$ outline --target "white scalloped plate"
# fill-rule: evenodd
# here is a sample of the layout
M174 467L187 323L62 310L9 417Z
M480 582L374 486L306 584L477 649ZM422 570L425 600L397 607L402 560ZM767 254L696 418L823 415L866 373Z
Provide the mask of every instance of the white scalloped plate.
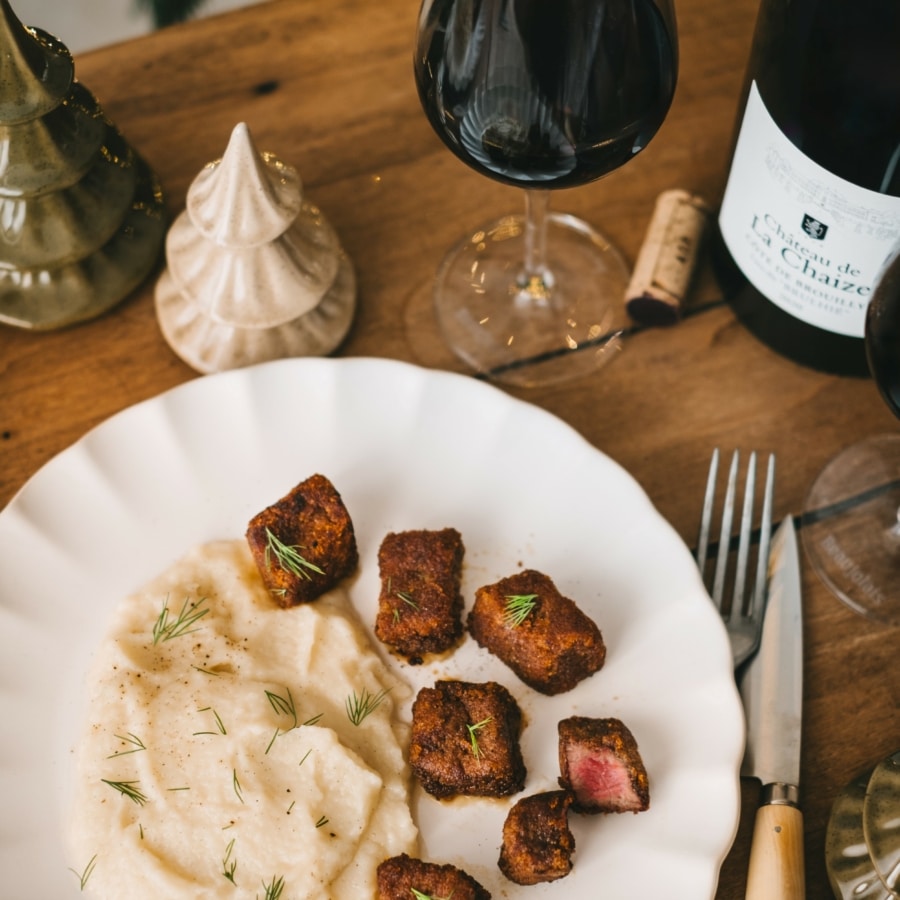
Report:
M201 541L242 536L248 519L314 471L327 475L339 489L353 518L361 554L361 573L351 587L362 621L373 622L378 593L377 548L387 530L455 526L466 544L464 591L469 605L475 588L527 566L545 571L598 622L609 649L605 668L570 692L552 699L535 694L468 638L448 660L415 668L389 661L416 688L441 676L499 680L517 696L527 721L522 741L530 793L555 787L558 770L555 722L566 715L618 716L633 730L650 776L651 810L638 815L571 817L576 844L574 871L562 881L524 889L504 880L496 865L506 804L489 800L442 804L417 791L413 807L422 832L424 858L461 865L498 897L696 900L714 895L720 865L737 829L743 724L727 639L686 547L629 474L553 416L474 379L384 360L294 359L197 379L112 417L43 467L0 514L0 859L5 897L80 897L77 879L64 856L61 826L70 784L71 746L82 712L82 676L115 604Z

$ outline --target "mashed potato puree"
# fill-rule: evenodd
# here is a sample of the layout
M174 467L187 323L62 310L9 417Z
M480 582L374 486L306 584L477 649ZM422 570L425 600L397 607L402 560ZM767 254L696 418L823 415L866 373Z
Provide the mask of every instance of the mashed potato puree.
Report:
M417 850L417 831L410 815L408 774L404 754L409 732L394 711L409 690L385 668L357 620L345 593L336 590L312 604L282 610L268 597L244 541L228 541L200 546L117 608L111 631L98 649L89 674L88 720L76 752L77 776L68 830L71 866L80 876L94 859L83 893L99 900L279 897L283 900L343 899L375 896L375 869L382 858ZM384 698L357 726L349 720L346 701Z

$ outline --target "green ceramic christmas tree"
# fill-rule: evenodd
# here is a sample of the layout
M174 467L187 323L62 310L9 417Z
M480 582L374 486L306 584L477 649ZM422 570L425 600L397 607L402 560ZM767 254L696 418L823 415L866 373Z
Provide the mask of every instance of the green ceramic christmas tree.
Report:
M24 27L5 0L0 0L0 322L37 331L57 328L97 316L125 298L150 274L160 255L166 227L162 191L153 173L106 117L94 95L75 79L72 56L64 45L38 28Z

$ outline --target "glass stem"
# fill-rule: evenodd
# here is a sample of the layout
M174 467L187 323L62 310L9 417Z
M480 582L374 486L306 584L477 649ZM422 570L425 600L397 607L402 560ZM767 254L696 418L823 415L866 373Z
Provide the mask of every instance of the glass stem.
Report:
M544 294L553 282L546 263L547 255L546 250L550 192L546 190L530 189L525 191L524 269L520 277L520 287L534 294Z

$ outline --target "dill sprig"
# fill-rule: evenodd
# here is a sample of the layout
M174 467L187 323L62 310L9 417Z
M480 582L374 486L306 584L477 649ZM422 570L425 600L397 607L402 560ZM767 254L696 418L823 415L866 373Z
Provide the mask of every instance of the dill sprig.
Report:
M263 900L279 900L283 892L285 886L283 876L276 879L273 875L271 884L262 883L265 892Z
M205 712L212 711L218 731L200 731L192 733L194 736L203 735L215 735L217 734L226 735L227 732L222 720L216 710L211 707L206 707L198 710L198 712Z
M418 611L420 608L418 604L407 591L395 591L394 595L413 610ZM401 611L402 607L398 606L394 606L392 610L392 616L395 623L399 622L401 617Z
M191 669L192 668L204 674L212 676L217 677L222 673L215 671L199 666L195 665L191 665Z
M414 610L419 610L419 605L408 592L400 591L396 591L394 595Z
M415 888L409 888L415 900L451 900L454 892L453 890L447 897L437 897L420 891Z
M207 608L201 609L201 605L208 599L204 597L195 602L191 602L189 598L185 598L182 608L177 617L170 619L170 613L167 598L152 630L154 646L161 640L164 642L180 636L192 633L199 629L191 627L211 610Z
M358 696L355 691L345 699L345 706L348 717L352 724L358 726L380 705L387 695L389 689L382 689L374 695L364 688Z
M297 727L298 722L296 713L295 704L290 689L286 688L287 697L286 698L267 690L265 692L270 704L275 712L280 715L288 715L292 717L293 721L291 728Z
M130 799L135 803L142 806L146 803L148 798L135 786L140 783L137 781L113 781L105 779L100 780L119 792L124 796Z
M524 595L507 595L506 600L503 617L505 623L513 627L517 627L524 622L536 606L538 594L528 594Z
M233 838L227 845L224 857L222 861L222 875L236 887L235 874L237 863L235 859L232 859L232 853L236 839Z
M392 594L413 610L418 611L420 608L418 604L407 591L396 591ZM393 606L392 613L393 621L397 624L400 620L402 607L398 606Z
M285 545L269 528L265 528L267 540L265 551L265 563L267 568L271 568L271 560L273 556L280 568L296 576L311 581L310 571L322 575L326 574L321 568L305 559L300 552L303 548L296 545Z
M323 826L329 822L329 819L324 815L322 815L315 824L315 826L317 829Z
M482 730L494 717L490 716L476 723L467 725L472 752L476 759L480 758L481 753L477 737L478 732Z
M298 722L294 700L289 688L286 688L287 697L283 697L270 691L266 690L265 693L268 700L274 711L279 715L287 715L291 717L293 721L289 728L282 730L277 727L264 753L267 754L278 737L297 727L299 723ZM321 718L321 714L303 723L304 725L313 724Z
M244 804L243 793L239 779L237 774L236 769L233 769L233 788L236 795L242 804L243 802Z
M116 734L114 736L126 744L132 745L132 749L121 750L109 755L106 759L109 759L146 750L146 747L138 736L130 732L125 736Z
M69 869L76 877L79 881L81 891L83 892L88 881L96 865L97 858L97 854L94 854L89 861L82 873L79 874L78 872L70 867Z

